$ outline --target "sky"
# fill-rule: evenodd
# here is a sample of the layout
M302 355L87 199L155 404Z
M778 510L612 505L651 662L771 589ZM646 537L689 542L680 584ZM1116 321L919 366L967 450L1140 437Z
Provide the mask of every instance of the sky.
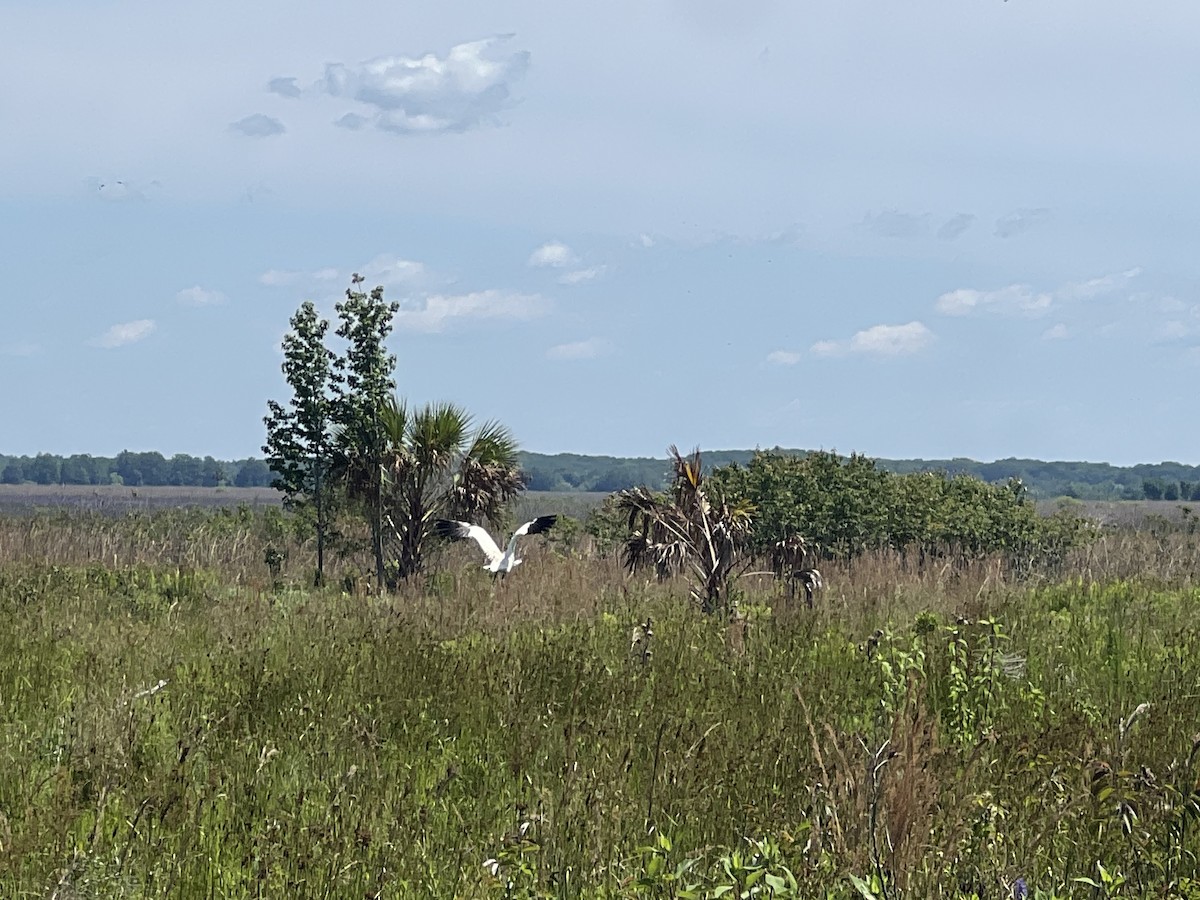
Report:
M155 3L148 0L4 0L0 61L0 453L116 454L124 449L235 458L261 454L267 399L287 400L279 344L298 305L311 298L328 318L356 272L402 306L391 339L399 393L411 403L448 400L508 425L527 451L662 457L670 443L685 449L816 448L888 458L1002 458L1200 464L1200 89L1200 3L1115 0L927 0L921 3L645 0L570 5L529 0Z

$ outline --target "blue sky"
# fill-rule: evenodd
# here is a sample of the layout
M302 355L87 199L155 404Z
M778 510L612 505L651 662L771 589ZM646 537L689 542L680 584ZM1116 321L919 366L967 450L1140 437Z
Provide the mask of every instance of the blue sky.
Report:
M148 2L8 1L0 44L0 453L115 453L126 448L233 458L260 454L267 398L286 399L278 344L297 305L310 298L328 315L356 271L403 305L392 340L400 392L413 401L448 399L508 424L529 451L662 456L666 448L820 447L884 457L1028 457L1116 462L1200 461L1200 254L1200 54L1200 5L1102 0L932 0L918 5L701 0L550 4L531 1L153 4Z

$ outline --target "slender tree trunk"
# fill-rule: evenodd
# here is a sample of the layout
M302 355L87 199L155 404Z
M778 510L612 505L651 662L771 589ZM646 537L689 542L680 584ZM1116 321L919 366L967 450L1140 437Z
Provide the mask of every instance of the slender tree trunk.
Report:
M400 577L407 579L420 572L422 561L422 540L424 528L424 508L419 491L413 490L409 496L408 522L402 548L400 563Z
M314 587L319 588L324 586L324 554L327 524L326 520L327 510L326 487L322 477L321 464L318 460L315 476L316 529L317 545L317 565L314 580Z
M382 473L378 470L375 476L372 523L372 538L376 567L377 588L380 593L386 590L391 590L392 585L387 581L383 548L383 506Z

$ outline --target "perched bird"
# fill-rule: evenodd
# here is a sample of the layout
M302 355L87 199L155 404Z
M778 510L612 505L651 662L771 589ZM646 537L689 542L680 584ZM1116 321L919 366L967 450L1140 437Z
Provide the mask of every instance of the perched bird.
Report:
M512 534L506 549L502 550L488 532L481 526L461 521L445 520L437 520L434 524L434 531L437 536L457 541L468 538L473 539L480 547L489 561L484 567L494 575L505 576L524 560L516 556L517 539L526 534L539 534L548 531L555 523L558 517L553 514L538 517L525 523Z
M808 568L797 571L790 572L788 583L790 596L795 596L796 585L802 587L805 593L806 605L811 609L814 604L813 600L814 592L822 589L824 585L820 572L815 568Z
M644 623L635 625L631 634L630 659L646 664L652 656L651 643L654 635L651 617L648 616Z
M877 628L868 638L865 642L859 645L859 651L864 652L869 660L872 659L878 648L880 642L884 636L883 630Z

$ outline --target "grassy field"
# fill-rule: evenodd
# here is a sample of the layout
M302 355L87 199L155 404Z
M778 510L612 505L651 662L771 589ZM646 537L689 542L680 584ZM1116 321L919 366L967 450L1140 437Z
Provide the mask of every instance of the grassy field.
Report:
M41 509L61 509L84 510L114 514L186 507L281 506L282 496L272 488L146 486L133 488L120 485L72 485L2 484L0 488L0 512L13 513Z
M83 510L118 515L134 512L184 508L234 508L244 505L254 508L281 506L282 496L272 488L150 486L133 488L119 485L72 485L0 484L0 513L15 513L49 509ZM1047 515L1062 507L1105 524L1124 527L1140 527L1160 521L1173 525L1186 524L1200 512L1196 504L1184 502L1144 501L1084 501L1064 499L1038 501L1038 509ZM582 518L608 495L602 493L529 491L522 495L513 515L534 514L551 509Z
M543 542L508 582L493 586L464 547L447 548L428 582L383 599L367 594L355 558L338 560L334 589L306 589L312 550L277 509L159 510L72 509L0 517L0 898L76 898L1011 897L1019 879L1032 897L1200 897L1197 779L1200 749L1200 599L1197 537L1186 527L1110 531L1058 571L1016 584L997 560L924 567L888 554L823 568L828 586L811 611L781 595L768 580L746 579L737 619L701 615L686 602L686 585L630 579L583 543ZM650 618L654 636L631 647L632 628ZM286 557L278 576L264 565L268 546Z
M0 484L0 514L16 514L50 510L82 511L116 516L154 511L205 508L235 509L244 506L254 509L282 507L282 495L271 488L153 486L133 488L116 485L95 486L73 485ZM582 518L608 495L601 493L575 492L566 493L529 491L523 494L516 504L514 515L519 516L530 510L536 515L547 509Z

